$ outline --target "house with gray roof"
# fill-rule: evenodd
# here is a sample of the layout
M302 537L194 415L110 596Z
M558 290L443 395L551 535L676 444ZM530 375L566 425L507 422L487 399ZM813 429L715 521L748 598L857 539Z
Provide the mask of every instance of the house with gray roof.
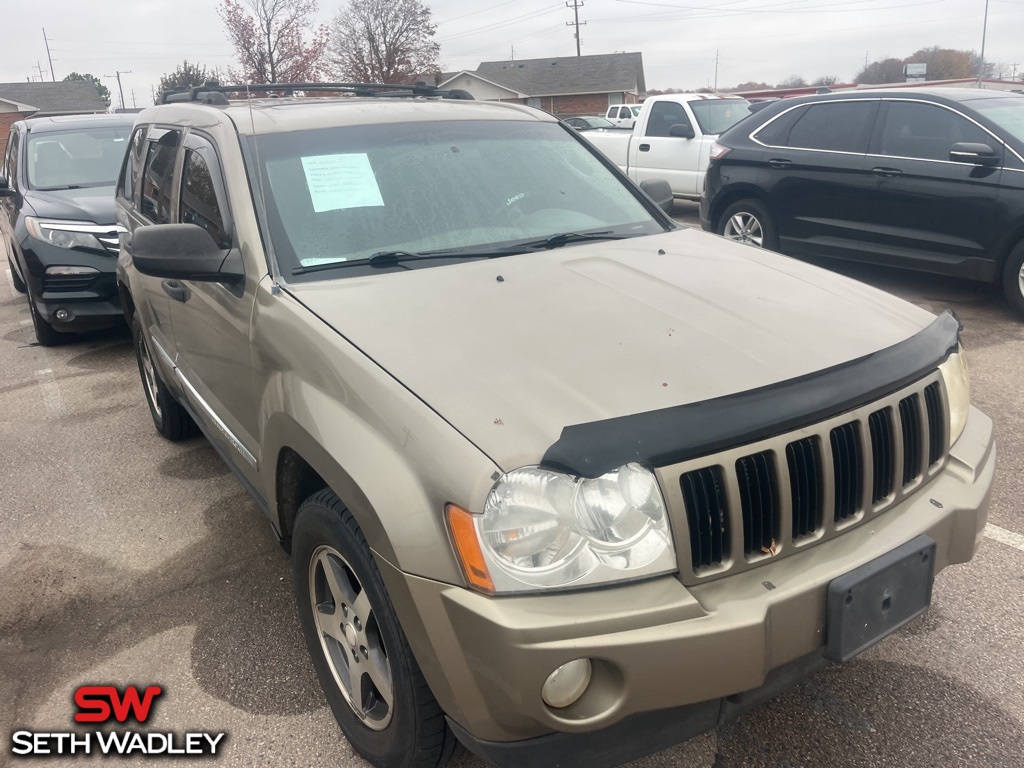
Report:
M57 82L28 82L0 83L0 152L5 148L10 124L29 117L103 113L107 111L107 106L94 85L86 81L61 81Z
M636 52L541 59L483 62L474 70L443 74L440 87L468 90L477 100L510 101L540 108L560 117L604 114L610 104L637 103L646 95L642 55Z

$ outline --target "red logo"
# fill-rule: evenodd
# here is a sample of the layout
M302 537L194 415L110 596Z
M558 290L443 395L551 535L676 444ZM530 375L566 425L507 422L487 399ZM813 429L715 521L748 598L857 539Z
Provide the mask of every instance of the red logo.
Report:
M163 692L160 686L149 686L141 696L136 686L126 686L122 694L114 685L99 685L97 686L81 686L75 691L74 700L79 710L74 717L75 721L81 723L104 723L112 718L122 724L131 717L142 724L148 719L153 700Z

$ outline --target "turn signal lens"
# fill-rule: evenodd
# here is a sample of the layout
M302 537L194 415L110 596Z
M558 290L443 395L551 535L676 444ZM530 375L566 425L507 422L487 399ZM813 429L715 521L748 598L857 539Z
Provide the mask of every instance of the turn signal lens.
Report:
M446 509L449 526L457 554L466 577L470 584L480 590L493 593L495 589L481 548L472 513L454 504L447 504Z

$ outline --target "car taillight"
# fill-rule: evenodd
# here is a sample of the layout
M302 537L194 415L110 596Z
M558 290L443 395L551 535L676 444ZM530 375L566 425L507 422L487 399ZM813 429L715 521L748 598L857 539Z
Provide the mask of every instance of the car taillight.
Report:
M731 151L731 148L715 142L710 146L710 160L716 160L722 158Z

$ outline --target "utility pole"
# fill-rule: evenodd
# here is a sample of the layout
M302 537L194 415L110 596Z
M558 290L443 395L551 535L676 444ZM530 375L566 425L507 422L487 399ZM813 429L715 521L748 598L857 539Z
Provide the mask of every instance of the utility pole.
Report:
M115 70L115 76L111 76L107 75L103 77L112 78L116 77L118 83L121 107L123 111L125 108L125 104L122 85L120 76L123 74L131 74L133 71L119 71Z
M574 9L574 22L566 22L566 26L575 26L575 34L577 57L581 56L581 48L579 26L588 24L586 21L580 22L578 12L584 5L583 0L573 0L565 3L566 7Z
M47 38L45 28L42 28L43 35L44 39L44 43L46 48L52 81L55 82L55 75L51 56Z
M980 63L980 67L978 75L978 88L982 88L982 83L985 73L985 48L987 28L987 19L989 3L989 0L985 0L985 7L983 21L983 33L981 46Z
M131 97L133 105L133 109L137 108L135 93L135 89L131 89Z
M716 50L715 64L714 87L713 93L717 93L717 89L718 69L720 56L718 50Z
M41 65L39 61L37 61L36 68L39 74L39 81L42 82L44 78L43 79L43 74L44 70L41 69Z

